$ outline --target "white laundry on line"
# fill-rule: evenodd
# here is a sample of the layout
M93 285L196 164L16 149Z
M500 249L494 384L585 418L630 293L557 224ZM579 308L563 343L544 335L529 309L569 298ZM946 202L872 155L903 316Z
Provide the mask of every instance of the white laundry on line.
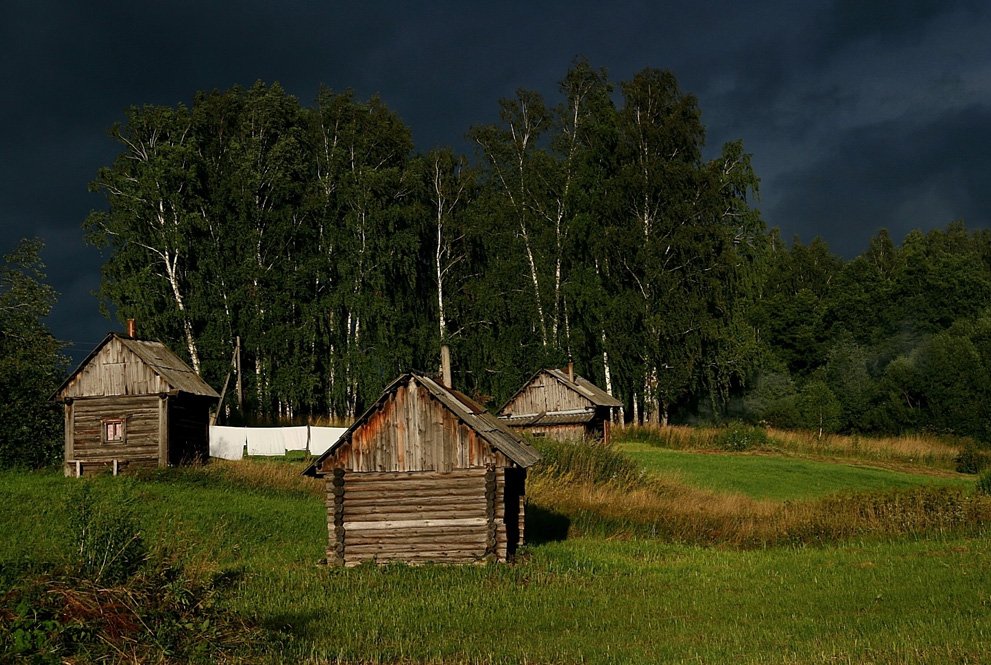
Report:
M247 451L249 455L264 456L281 456L285 454L285 443L282 428L278 427L270 428L246 428L247 442Z
M287 451L304 451L308 449L309 437L309 426L296 426L292 427L282 427L284 449Z
M310 427L310 439L309 450L311 455L317 456L321 455L333 445L347 430L347 428L337 427L315 427Z
M212 457L230 460L240 460L243 456L243 452L246 441L246 428L242 427L218 426L209 426L209 440L210 456Z

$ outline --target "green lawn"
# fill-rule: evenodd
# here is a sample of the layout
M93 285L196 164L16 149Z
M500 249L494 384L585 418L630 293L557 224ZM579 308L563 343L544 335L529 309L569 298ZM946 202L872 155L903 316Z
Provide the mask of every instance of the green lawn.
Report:
M319 565L327 535L321 497L301 493L249 489L192 471L169 471L146 481L106 478L80 481L51 474L0 473L0 561L53 560L64 555L62 500L82 481L104 487L125 482L149 538L185 548L192 560L234 573L237 581L224 602L282 637L275 659L293 663L308 655L348 662L517 663L684 663L991 662L991 538L953 538L808 548L776 548L746 551L673 545L653 539L575 539L533 547L518 565L327 568ZM822 473L835 465L815 466Z
M666 449L641 443L623 443L616 444L617 449L630 456L649 471L662 474L673 474L690 484L717 491L741 493L758 499L791 500L815 498L842 491L867 491L906 488L927 484L966 486L973 483L973 479L965 476L950 477L908 473L867 466L816 461L794 457L775 456L764 454L697 452Z

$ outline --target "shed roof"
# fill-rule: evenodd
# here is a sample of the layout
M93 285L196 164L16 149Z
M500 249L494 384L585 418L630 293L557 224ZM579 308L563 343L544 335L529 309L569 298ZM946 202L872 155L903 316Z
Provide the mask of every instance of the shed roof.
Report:
M592 421L595 417L595 412L591 409L571 412L544 412L537 414L532 414L505 416L501 418L502 422L514 427L531 427L540 426L585 424Z
M570 380L567 373L563 370L555 368L549 368L536 371L526 383L509 398L500 410L500 414L518 396L539 376L544 373L554 378L566 387L592 402L595 406L612 407L621 407L622 403L612 396L585 378L576 374L574 376L574 381Z
M462 393L445 387L430 377L417 373L408 373L399 377L389 384L375 403L370 406L362 416L357 419L339 439L304 471L304 475L318 475L318 471L324 460L342 446L351 441L351 435L359 427L374 413L397 388L412 379L424 387L431 396L437 400L498 451L523 468L530 467L540 459L540 454L502 421Z
M55 394L57 398L79 372L86 367L105 345L115 338L126 348L135 354L159 376L176 391L196 395L219 399L218 393L181 359L161 342L137 339L111 332L80 364L57 389Z

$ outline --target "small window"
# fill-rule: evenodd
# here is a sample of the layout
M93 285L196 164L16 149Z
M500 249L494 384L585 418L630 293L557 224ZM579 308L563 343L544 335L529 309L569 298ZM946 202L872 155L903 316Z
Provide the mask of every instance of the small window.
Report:
M102 438L104 444L123 444L126 439L125 419L107 419L102 422Z

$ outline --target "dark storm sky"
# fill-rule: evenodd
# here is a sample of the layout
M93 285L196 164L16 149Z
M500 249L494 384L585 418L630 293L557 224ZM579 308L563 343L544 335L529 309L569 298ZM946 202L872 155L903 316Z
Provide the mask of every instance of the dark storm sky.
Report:
M84 243L80 225L89 211L104 204L86 186L117 152L106 132L128 105L188 103L196 90L277 81L308 105L320 84L353 89L361 99L376 93L411 126L419 150L442 144L467 149L463 136L471 125L497 120L497 101L520 87L535 89L556 103L556 85L577 55L607 70L615 83L648 66L672 70L685 90L699 96L710 152L727 140L742 139L762 180L759 206L769 227L779 226L785 238L823 236L834 251L848 258L860 252L877 229L888 228L899 241L910 228L930 229L962 217L973 228L991 226L991 12L988 3L944 1L666 2L317 2L69 2L6 0L0 9L0 58L5 80L0 126L0 251L6 253L21 236L42 236L50 281L62 295L50 322L57 336L74 343L69 352L77 361L117 324L101 317L93 292L99 284L100 254Z

